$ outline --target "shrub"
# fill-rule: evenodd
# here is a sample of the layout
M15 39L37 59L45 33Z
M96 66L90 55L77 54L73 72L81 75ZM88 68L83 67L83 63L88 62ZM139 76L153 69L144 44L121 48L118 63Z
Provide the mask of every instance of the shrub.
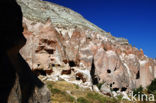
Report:
M152 93L156 92L156 79L154 79L151 84L147 87L148 93Z
M138 94L143 94L143 87L141 85L139 88L133 89L133 95L140 93Z
M73 102L75 101L75 98L71 96L66 94L66 97L68 101Z
M151 84L147 87L147 92L153 94L154 94L156 100L156 79L154 79Z
M97 85L98 89L101 89L101 86L105 83L98 83Z

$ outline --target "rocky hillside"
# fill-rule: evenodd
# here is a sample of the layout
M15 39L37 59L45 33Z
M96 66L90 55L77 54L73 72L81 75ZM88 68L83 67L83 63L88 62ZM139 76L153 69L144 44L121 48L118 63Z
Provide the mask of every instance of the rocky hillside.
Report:
M152 59L145 56L142 49L138 50L138 49L130 45L126 39L113 37L110 33L104 31L93 24L86 20L79 14L75 12L70 9L49 2L37 0L17 0L18 4L21 6L23 14L23 23L24 31L23 33L27 40L26 45L22 48L20 52L31 68L42 80L55 81L64 80L68 82L73 83L85 88L89 88L101 93L106 94L110 93L111 95L111 90L115 91L127 92L142 85L144 87L148 86L155 77L156 79L156 60L152 60ZM99 89L97 87L100 83Z

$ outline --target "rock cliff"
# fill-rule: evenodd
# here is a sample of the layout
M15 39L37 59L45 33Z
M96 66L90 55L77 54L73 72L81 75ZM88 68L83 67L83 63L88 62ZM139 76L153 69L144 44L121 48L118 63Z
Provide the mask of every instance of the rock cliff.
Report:
M90 88L94 90L98 91L95 85L102 84L101 88L99 88L101 93L106 94L111 90L116 91L127 92L142 85L144 87L148 86L155 77L156 79L156 61L149 58L145 56L142 49L138 50L137 48L130 45L126 39L122 38L117 38L113 36L108 32L104 31L93 24L86 20L79 14L65 7L52 3L44 1L36 0L17 0L18 4L21 6L23 14L23 23L24 31L23 33L27 40L26 45L22 48L20 52L23 57L27 62L31 68L43 81L46 80L56 81L63 80L80 85L82 87Z
M51 101L50 97L51 95L49 90L43 82L35 76L28 65L22 57L19 52L20 49L25 45L26 41L22 33L23 29L22 24L22 17L23 19L22 12L20 7L16 2L16 0L1 0L0 3L0 11L2 14L0 17L0 32L1 36L0 38L0 42L3 46L0 49L0 99L0 103L50 103Z

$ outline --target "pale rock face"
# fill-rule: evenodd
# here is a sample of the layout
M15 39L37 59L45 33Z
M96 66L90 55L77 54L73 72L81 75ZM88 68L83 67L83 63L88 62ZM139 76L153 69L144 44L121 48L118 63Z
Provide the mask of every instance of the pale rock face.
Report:
M156 65L154 65L154 78L156 78Z
M113 85L110 87L115 88L121 88L123 84L124 86L125 84L128 85L127 82L128 84L128 77L126 81L126 74L128 75L127 71L122 70L124 69L124 68L119 58L114 51L107 51L105 52L99 49L99 53L98 51L97 54L95 56L95 65L96 69L95 70L97 76L99 76L100 80L100 82L106 82L110 84L108 85ZM120 84L120 81L124 81L122 82Z
M121 98L124 99L131 101L131 100L125 92L122 92L123 97Z
M110 93L111 95L111 91L109 85L106 83L104 83L101 87L101 89L100 89L103 94L107 94Z
M96 93L101 93L99 89L96 85L93 85L93 91L98 92Z
M154 77L153 73L154 69L154 67L152 68L150 60L148 61L140 61L141 65L139 66L141 66L140 75L140 84L144 87L146 87L148 84L149 86ZM152 72L151 73L151 71L152 71Z
M156 63L151 59L147 58L144 54L142 48L140 51L136 48L131 46L126 39L113 37L110 33L103 31L99 28L86 20L79 14L69 9L55 4L37 0L17 0L22 9L24 15L23 22L24 31L23 33L27 40L26 45L22 48L20 52L31 68L33 70L38 69L49 70L53 70L52 74L49 74L43 78L47 80L57 81L63 79L69 82L74 83L86 88L92 88L94 83L92 82L95 81L98 83L104 83L101 88L99 88L102 93L109 93L111 89L120 91L127 92L134 88L141 86L145 87L150 84L152 80L156 77ZM68 70L68 74L62 74L63 70ZM79 78L76 78L77 73L79 74ZM106 89L105 83L108 85Z
M128 73L128 78L129 76L130 82L129 87L133 88L137 87L138 81L138 80L140 77L140 65L136 56L137 55L131 54L127 54L129 55L126 55L122 61L124 63L124 67L125 66Z

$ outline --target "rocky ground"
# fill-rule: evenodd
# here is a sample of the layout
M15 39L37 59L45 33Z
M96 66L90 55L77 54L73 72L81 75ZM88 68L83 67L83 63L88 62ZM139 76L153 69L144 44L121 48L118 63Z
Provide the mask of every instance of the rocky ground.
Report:
M51 3L45 1L35 0L17 0L18 4L21 6L23 14L23 23L24 31L23 33L27 40L26 45L22 48L20 52L23 57L27 62L31 68L34 73L36 73L42 81L59 81L64 80L84 88L88 88L99 93L112 96L118 93L126 93L130 92L133 88L137 88L141 85L144 87L148 86L155 77L156 79L156 60L149 58L144 54L142 49L138 50L137 48L130 45L126 39L113 37L109 32L106 32L96 26L83 18L81 15L67 8Z

